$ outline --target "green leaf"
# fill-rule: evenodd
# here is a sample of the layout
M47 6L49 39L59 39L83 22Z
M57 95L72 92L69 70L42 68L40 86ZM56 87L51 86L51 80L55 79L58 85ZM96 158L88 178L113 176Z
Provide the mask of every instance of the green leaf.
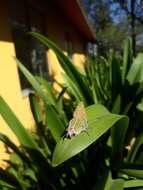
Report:
M30 178L35 182L37 182L37 179L35 174L33 170L29 168L24 171L24 175Z
M79 91L77 86L73 81L68 75L64 74L63 76L66 83L67 88L72 94L74 96L79 103L81 101L84 100L84 98L80 91Z
M37 93L42 99L45 103L50 104L51 104L51 102L47 95L44 91L44 90L40 84L32 74L27 70L25 66L21 64L21 62L17 59L15 57L15 59L20 70L24 75L32 86Z
M137 179L133 179L135 180L131 180L125 181L124 186L124 188L128 188L139 187L143 187L143 180Z
M53 50L57 57L61 66L63 69L71 79L76 85L78 89L83 96L84 97L85 97L88 104L92 104L93 102L92 94L88 86L85 81L84 79L83 81L83 76L80 74L76 68L72 63L68 57L64 55L64 54L60 48L59 48L51 41L47 38L40 34L35 32L31 32L29 33L33 36L49 48L51 48ZM85 101L84 99L83 101Z
M47 171L50 173L52 173L51 167L48 162L47 155L44 154L40 149L32 137L26 130L20 122L16 117L4 100L0 96L0 113L19 140L20 142L24 147L26 151L30 156L31 160L31 164L34 170L38 171L38 175L40 175L40 177L41 181L47 185L49 188L49 182L46 177L47 173ZM57 180L58 181L56 178L55 184ZM0 172L0 176L1 178L1 174ZM48 174L52 176L54 175ZM50 180L52 180L51 177ZM18 189L20 190L20 188Z
M20 158L28 164L30 163L30 161L26 155L25 156L25 152L24 154L21 150L20 152L19 146L18 148L8 137L1 133L0 134L0 140L13 150Z
M48 168L48 162L47 158L41 150L36 143L34 139L23 126L12 111L6 103L2 98L1 96L0 98L0 112L2 116L5 120L11 129L15 134L19 141L24 147L31 158L31 162L34 164L35 168L36 169L41 170L44 168ZM44 171L41 172L44 173ZM44 179L44 176L43 177Z
M123 85L125 83L126 75L131 65L132 61L132 43L131 38L127 38L124 43L123 58L123 62L122 75L122 79Z
M111 75L112 79L111 77L112 84L111 82L112 88L112 99L113 101L118 97L116 96L120 93L122 86L122 84L121 71L119 63L116 58L117 57L113 56L112 60L111 64L112 63L111 71Z
M120 169L119 170L120 173L123 173L128 175L134 177L138 178L143 179L143 165L141 164L128 163L124 163Z
M143 71L143 53L139 53L131 66L131 67L127 75L127 79L130 85L132 85L138 83L143 82L143 73L142 75Z
M0 180L4 182L9 184L11 186L16 188L14 189L23 190L24 190L24 188L21 184L20 179L19 179L15 176L9 172L0 168Z
M51 84L46 80L40 77L36 76L37 81L40 83L43 88L43 89L47 96L49 100L49 101L51 104L56 106L56 98L55 93L53 89Z
M71 138L72 139L61 139L57 144L54 151L53 156L52 162L53 166L56 166L67 160L80 152L85 149L94 142L109 129L116 123L122 121L122 125L123 124L127 125L128 121L127 123L128 120L126 116L123 116L112 114L103 106L101 105L93 105L86 108L88 123L87 134L86 132L82 132L81 134Z
M13 186L6 182L2 180L0 180L0 186L3 186L11 189L15 189L17 188Z
M128 119L124 120L121 120L120 123L118 121L114 126L113 128L112 126L111 132L112 148L111 158L110 159L112 167L114 168L119 166L123 160L123 153L126 137L126 135L128 127ZM118 163L117 161L118 159Z
M110 170L106 170L108 171L105 171L103 175L99 177L97 183L95 184L95 188L92 189L94 190L123 190L123 187L125 182L124 180L119 178L115 179L112 179L112 175Z
M30 105L31 109L35 120L37 125L39 123L42 121L42 117L41 113L40 106L37 99L36 100L36 96L32 94L29 95Z
M45 103L46 104L52 105L55 107L50 109L56 109L59 113L61 110L59 112L59 107L57 105L56 98L53 91L52 90L51 85L45 80L39 77L35 77L27 70L25 66L21 64L19 60L16 59L16 61L18 65L18 66L21 71L25 76L32 86L37 93L42 99ZM34 113L33 111L36 120L39 121L41 120L40 111L39 113L39 108L35 105L36 106L34 111ZM30 103L37 104L37 102L33 100L34 101Z
M24 146L29 148L36 149L38 148L36 144L36 143L32 137L26 130L22 124L17 118L16 116L12 111L8 105L0 95L0 113L11 129L15 134L17 137L20 143Z
M122 179L114 179L116 180L112 180L112 183L109 189L110 190L115 190L113 189L119 190L123 190L124 184L124 180Z
M137 105L137 109L141 111L143 111L143 98L140 103Z
M111 172L108 170L110 169L106 169L102 175L100 176L98 176L98 180L97 181L93 187L92 189L95 190L108 190L109 186L110 188L111 179L112 181Z
M139 178L143 179L143 170L139 169L121 169L120 172L124 173L130 176Z
M53 98L52 102L51 100L52 93L50 88L50 93L49 91L50 95L51 94L49 97L47 94L44 90L44 89L40 84L40 83L45 86L48 86L48 90L50 87L49 88L49 84L44 80L38 78L39 82L36 79L24 66L25 65L23 65L16 59L18 65L20 69L23 73L27 79L31 84L39 96L40 96L47 106L47 112L49 112L48 114L52 114L53 116L53 113L56 118L56 115L55 110L57 110L57 109L54 98ZM57 128L57 130L61 130L61 132L62 132L64 128L62 124L58 118L58 125L59 123L60 122L59 128ZM52 120L51 121L50 117L46 117L48 118L46 119L50 129L52 130L51 124ZM38 118L37 119L40 117L39 114L40 113L35 113L38 114ZM54 106L55 107L51 106L54 102ZM53 121L56 120L57 122L57 119L53 119ZM57 141L57 135L56 137L54 136L56 139ZM51 118L53 118L52 116ZM54 125L53 127L55 127ZM50 111L49 110L50 108Z
M121 95L119 94L115 100L115 101L112 108L112 113L120 114L118 113L120 113L121 105Z
M52 107L53 106L47 105L46 106L46 120L49 130L50 130L53 137L56 141L57 142L59 141L62 134L65 128L64 124L61 120L58 114Z

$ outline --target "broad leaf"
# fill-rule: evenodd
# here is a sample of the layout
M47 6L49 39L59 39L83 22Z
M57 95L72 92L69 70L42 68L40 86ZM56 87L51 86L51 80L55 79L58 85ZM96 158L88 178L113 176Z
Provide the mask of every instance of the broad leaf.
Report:
M88 124L87 132L83 132L79 135L71 138L72 139L61 139L57 144L53 154L53 161L52 159L53 166L56 166L67 160L80 152L85 149L90 145L93 143L102 135L109 129L114 126L115 123L122 121L121 123L125 125L125 128L128 123L128 118L125 116L123 116L112 114L103 106L101 105L93 105L86 108Z

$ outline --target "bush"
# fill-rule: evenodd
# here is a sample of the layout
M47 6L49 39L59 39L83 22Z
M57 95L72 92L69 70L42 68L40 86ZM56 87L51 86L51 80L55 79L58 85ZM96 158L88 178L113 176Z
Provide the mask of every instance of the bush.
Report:
M40 189L44 190L48 189L88 189L105 190L143 187L142 172L142 153L140 149L142 142L142 133L138 134L142 121L142 113L136 107L141 107L142 103L140 103L143 91L142 86L141 64L143 55L139 54L135 60L133 60L131 49L131 43L129 39L126 40L123 54L123 58L111 52L104 58L102 57L91 59L85 67L86 75L81 74L70 61L54 43L36 32L31 34L54 51L61 65L65 72L66 83L63 87L61 93L55 95L54 90L46 80L32 76L30 72L16 59L19 68L31 84L37 95L40 97L44 104L45 116L41 115L40 107L35 95L30 95L30 100L34 117L36 122L36 133L33 135L28 132L19 121L3 99L0 97L0 113L18 138L22 147L18 147L7 137L1 133L0 139L16 153L12 155L10 162L10 167L6 170L0 170L1 185L6 186L11 185L7 188L12 188L25 190L32 189ZM68 124L69 118L73 118L71 114L76 106L81 101L85 104L88 123L87 133L82 133L70 139L62 139L61 136ZM126 146L136 134L136 140L133 146L129 146L130 151L126 152ZM68 100L63 97L65 91L71 98ZM131 120L128 126L128 116ZM105 105L108 109L105 108L101 103ZM116 114L126 114L127 116Z

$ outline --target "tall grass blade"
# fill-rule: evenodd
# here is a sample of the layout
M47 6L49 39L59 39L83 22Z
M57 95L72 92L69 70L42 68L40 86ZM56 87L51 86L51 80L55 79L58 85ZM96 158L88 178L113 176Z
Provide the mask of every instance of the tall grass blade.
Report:
M59 141L63 132L65 128L64 124L61 120L61 119L56 111L49 105L47 105L46 108L46 120L49 130L50 130L53 137L56 141L57 142Z
M135 59L132 65L131 66L131 67L128 73L127 72L127 76L126 78L128 81L130 85L137 84L143 82L143 73L142 75L143 71L143 53L139 53Z
M86 100L88 104L92 104L93 103L93 99L88 86L83 79L83 77L82 76L71 62L57 46L51 41L45 37L38 33L34 32L30 32L30 34L36 38L45 45L49 48L51 48L55 53L58 59L60 64L63 69L71 79L77 86L77 87L81 94L86 97Z
M133 54L132 53L132 42L130 38L127 38L124 42L123 56L123 60L122 75L122 81L124 85L125 83L126 75L132 63L133 56L132 58Z
M3 186L1 187L5 187L9 189L16 189L16 187L15 187L12 185L11 185L3 180L0 180L0 187Z
M0 113L11 129L15 134L21 144L26 147L30 148L37 149L37 147L36 143L32 137L26 130L22 124L18 119L14 113L12 111L8 105L1 96L0 99Z

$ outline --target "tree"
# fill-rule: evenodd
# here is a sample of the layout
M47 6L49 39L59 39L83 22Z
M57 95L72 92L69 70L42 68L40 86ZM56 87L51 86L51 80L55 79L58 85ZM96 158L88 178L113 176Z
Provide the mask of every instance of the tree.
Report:
M143 25L143 0L116 0L113 2L119 3L121 9L123 9L126 13L128 17L128 19L130 26L130 34L132 38L133 52L134 56L136 53L136 39L140 32L139 31L139 27L140 29Z
M143 25L143 0L103 0L99 1L95 0L83 0L84 5L86 10L87 10L89 20L93 23L96 30L96 32L98 43L99 51L101 54L106 50L112 47L113 48L119 50L120 50L123 43L122 43L128 34L132 37L133 50L134 56L141 46L143 41L142 29Z
M102 0L98 1L94 0L83 0L84 5L86 10L87 11L89 20L92 22L96 30L97 41L98 47L98 51L100 54L104 54L105 51L110 48L115 48L116 50L120 50L121 46L121 42L124 40L126 31L126 30L124 26L126 25L122 23L122 26L119 27L119 20L121 19L118 15L117 17L118 12L116 12L116 21L115 18L115 6L113 6L113 0ZM114 5L116 4L115 2ZM114 16L113 14L114 12Z

